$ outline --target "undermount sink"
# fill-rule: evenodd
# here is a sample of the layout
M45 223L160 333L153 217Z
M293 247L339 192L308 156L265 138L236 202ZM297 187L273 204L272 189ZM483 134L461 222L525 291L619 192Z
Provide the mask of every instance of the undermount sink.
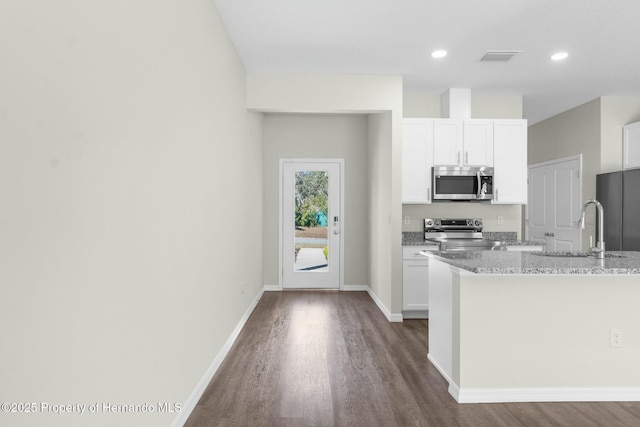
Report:
M574 257L578 258L583 257L595 257L595 254L591 252L553 252L551 251L547 252L544 251L540 252L531 252L532 254L540 256L555 257ZM605 252L605 258L624 258L624 256L618 253L609 253Z

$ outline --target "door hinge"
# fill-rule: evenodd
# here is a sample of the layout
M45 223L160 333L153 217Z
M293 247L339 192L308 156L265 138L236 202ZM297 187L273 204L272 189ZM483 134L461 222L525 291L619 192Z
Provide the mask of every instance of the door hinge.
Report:
M578 180L580 177L580 171L579 169L576 173Z

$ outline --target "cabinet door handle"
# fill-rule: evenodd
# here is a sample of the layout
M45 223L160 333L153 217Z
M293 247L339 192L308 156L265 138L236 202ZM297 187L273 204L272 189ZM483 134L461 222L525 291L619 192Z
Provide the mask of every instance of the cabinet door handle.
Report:
M459 150L457 153L457 163L460 164L460 158L461 156L460 157L461 154Z
M498 191L499 191L496 187L495 194L495 201L498 201L499 200L499 196Z
M431 201L430 192L430 187L427 187L427 202L430 202Z
M468 164L469 163L468 156L468 151L466 151L465 154L465 164Z

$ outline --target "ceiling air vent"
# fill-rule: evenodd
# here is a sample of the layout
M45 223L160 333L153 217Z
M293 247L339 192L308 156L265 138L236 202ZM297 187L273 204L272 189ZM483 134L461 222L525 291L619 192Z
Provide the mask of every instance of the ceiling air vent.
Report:
M482 57L481 62L506 62L522 51L510 50L511 51L502 50L494 50L492 51L487 51L485 55Z

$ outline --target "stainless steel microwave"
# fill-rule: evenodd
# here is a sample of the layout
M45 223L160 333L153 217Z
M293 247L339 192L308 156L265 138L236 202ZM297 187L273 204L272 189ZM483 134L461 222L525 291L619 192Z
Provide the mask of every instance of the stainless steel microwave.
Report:
M493 199L493 177L494 169L491 167L433 167L433 193L432 197L434 201L489 201Z

